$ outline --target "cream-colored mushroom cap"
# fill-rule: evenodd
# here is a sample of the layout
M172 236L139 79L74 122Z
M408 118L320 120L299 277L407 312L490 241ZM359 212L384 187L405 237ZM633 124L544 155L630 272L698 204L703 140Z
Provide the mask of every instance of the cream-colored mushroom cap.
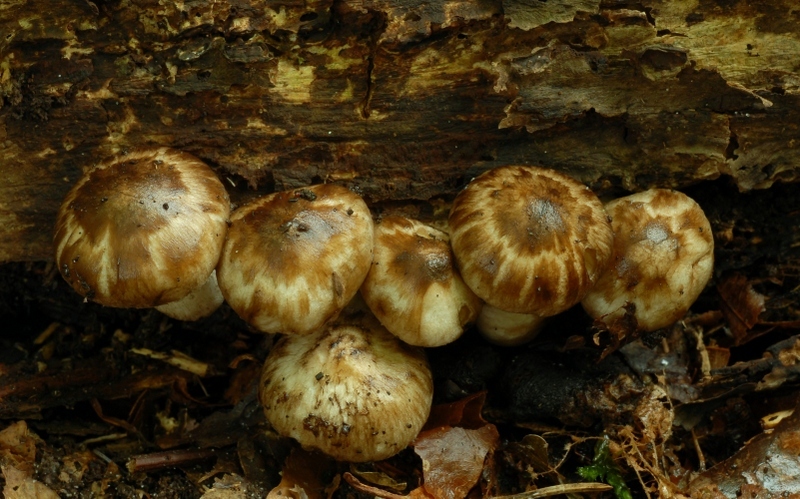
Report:
M228 194L214 172L201 161L190 154L167 148L138 150L106 160L84 174L67 194L59 210L54 235L55 258L62 275L78 293L93 301L112 307L151 307L179 300L206 281L216 265L225 236L230 209Z
M456 268L447 234L418 221L398 216L391 216L382 219L375 227L375 246L372 266L361 288L361 293L366 303L378 319L390 332L411 345L433 347L444 345L453 341L461 335L465 325L475 320L481 305L480 299L464 284Z
M346 188L331 184L322 184L306 188L274 193L236 210L231 217L231 223L217 270L219 284L226 301L239 316L260 331L270 333L306 334L316 330L335 317L357 292L371 266L373 246L373 222L368 208L362 198Z
M489 304L503 311L538 315L544 317L557 314L579 302L594 283L611 255L612 233L603 205L590 189L567 175L543 168L523 166L507 166L488 171L476 178L456 197L450 213L451 245L464 281L481 298Z
M339 460L358 462L386 459L407 447L415 438L426 421L430 411L433 391L432 377L423 350L405 344L376 323L377 327L359 326L336 326L305 336L285 336L275 346L265 361L259 389L259 397L268 421L279 434L294 438L304 447L317 449Z
M614 200L606 205L614 232L614 250L611 264L582 302L585 309L592 317L601 319L607 323L623 315L626 303L634 304L639 330L651 331L668 326L683 317L705 287L712 274L714 242L709 222L698 204L683 193L665 189L653 189Z

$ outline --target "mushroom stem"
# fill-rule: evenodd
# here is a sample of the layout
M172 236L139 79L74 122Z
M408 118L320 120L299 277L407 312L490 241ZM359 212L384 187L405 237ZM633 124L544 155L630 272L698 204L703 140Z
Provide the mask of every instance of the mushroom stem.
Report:
M224 300L217 281L215 269L200 287L196 288L183 298L179 300L155 307L160 312L174 319L185 321L195 321L208 316L218 309Z
M492 343L503 346L515 346L531 340L541 331L546 319L536 314L517 313L505 311L485 303L477 318L476 327L485 339Z

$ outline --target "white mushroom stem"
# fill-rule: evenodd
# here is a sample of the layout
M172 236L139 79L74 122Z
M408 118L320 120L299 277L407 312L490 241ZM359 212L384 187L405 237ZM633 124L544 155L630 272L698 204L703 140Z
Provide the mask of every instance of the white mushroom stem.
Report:
M224 300L217 282L216 271L212 271L211 275L207 279L204 284L192 291L186 296L179 300L155 307L160 312L174 319L185 321L195 321L208 316L218 309Z
M534 338L541 330L546 319L535 314L525 314L505 311L485 303L478 316L476 325L482 336L492 343L503 346L512 346L524 343Z

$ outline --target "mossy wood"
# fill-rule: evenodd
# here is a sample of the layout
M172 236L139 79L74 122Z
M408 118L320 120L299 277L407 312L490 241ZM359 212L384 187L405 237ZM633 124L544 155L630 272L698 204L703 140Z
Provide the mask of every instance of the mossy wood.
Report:
M743 192L797 179L800 167L800 13L794 0L755 2L732 0L603 0L450 0L309 0L303 1L205 0L158 2L154 0L3 0L0 11L0 261L51 259L51 229L61 198L83 170L107 156L143 145L167 145L195 154L213 166L239 202L257 193L325 181L342 183L362 193L369 202L449 199L473 176L491 167L512 163L536 164L565 171L598 190L636 190L651 186L681 186L728 175Z

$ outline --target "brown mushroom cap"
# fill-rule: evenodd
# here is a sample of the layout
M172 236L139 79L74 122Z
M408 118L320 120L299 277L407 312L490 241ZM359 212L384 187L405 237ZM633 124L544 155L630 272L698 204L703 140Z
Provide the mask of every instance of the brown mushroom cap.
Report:
M423 350L408 346L376 324L377 327L357 326L336 326L304 336L285 336L274 347L265 362L259 390L259 397L268 420L279 434L294 438L304 447L317 449L339 460L360 462L385 459L406 448L418 434L430 412L433 389L432 377Z
M361 197L343 187L331 184L322 184L306 188L274 193L236 210L231 217L231 223L217 270L218 281L224 297L233 310L247 322L262 332L275 333L306 334L316 330L335 317L357 292L371 266L373 246L373 222L369 210Z
M713 271L713 255L714 243L710 224L699 205L683 193L665 189L653 189L614 200L606 205L614 232L614 249L611 263L582 303L586 311L594 318L601 318L607 323L624 314L623 307L628 303L635 304L635 315L640 330L651 331L668 326L683 317L705 287Z
M55 258L62 275L78 293L101 304L116 307L150 307L179 300L206 281L216 265L227 227L230 205L226 190L212 170L193 155L167 148L139 150L106 160L87 172L68 192L59 210L54 236Z
M579 302L596 280L611 255L612 232L602 204L594 193L581 183L559 172L536 167L508 166L488 171L473 180L456 198L450 213L451 243L463 279L476 294L490 305L504 311L538 315L544 317L557 314Z
M407 343L418 346L433 347L450 343L461 335L466 324L474 321L482 303L464 283L455 267L448 236L443 232L418 221L397 216L383 218L375 227L375 248L372 266L361 288L361 293L365 301L374 314L389 331Z

